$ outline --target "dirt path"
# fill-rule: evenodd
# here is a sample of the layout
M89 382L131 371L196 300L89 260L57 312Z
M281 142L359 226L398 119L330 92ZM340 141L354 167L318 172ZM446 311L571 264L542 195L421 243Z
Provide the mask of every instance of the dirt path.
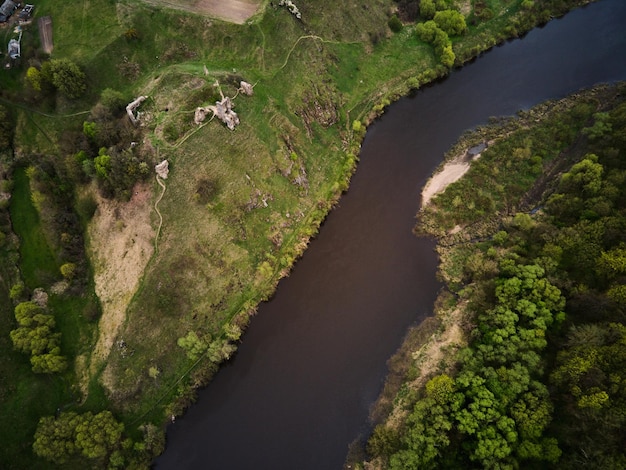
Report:
M52 22L51 17L47 16L39 18L38 23L39 32L41 45L43 50L46 54L51 54L53 49L52 30Z
M162 181L158 174L156 178L157 183L161 186L162 190L161 194L155 202L154 207L156 212L159 217L159 224L156 233L154 241L154 250L156 254L158 246L158 241L163 222L163 218L158 208L158 205L165 193L166 189L166 185Z

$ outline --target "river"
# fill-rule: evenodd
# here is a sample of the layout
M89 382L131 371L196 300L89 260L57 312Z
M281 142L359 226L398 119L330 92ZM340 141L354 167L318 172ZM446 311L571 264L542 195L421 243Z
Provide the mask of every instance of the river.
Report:
M398 347L408 327L429 315L440 286L435 278L437 261L432 241L412 236L421 189L449 146L465 130L486 122L490 116L509 115L550 98L558 98L592 84L626 79L626 3L622 0L601 0L531 32L524 37L495 48L442 81L390 106L385 115L369 128L362 147L361 160L349 191L345 194L289 277L281 281L273 299L262 305L247 332L235 358L218 373L210 386L200 392L199 400L167 430L167 451L154 463L157 469L232 469L310 470L341 469L350 442L369 433L368 410L380 391L386 371L386 361Z

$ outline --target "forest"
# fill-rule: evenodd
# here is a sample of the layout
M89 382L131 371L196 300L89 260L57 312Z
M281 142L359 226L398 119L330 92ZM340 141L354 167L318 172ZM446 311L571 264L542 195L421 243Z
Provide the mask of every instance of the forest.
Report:
M367 446L373 460L390 469L439 468L578 468L617 469L626 466L623 441L626 428L626 135L626 84L601 86L555 102L544 103L514 118L497 120L462 137L453 151L479 141L490 141L490 146L462 179L448 187L418 214L418 233L438 236L441 260L440 275L446 286L439 305L441 317L454 310L464 338L452 348L453 356L424 378L421 387L411 386L420 368L409 371L394 403L402 424L391 420L377 426Z

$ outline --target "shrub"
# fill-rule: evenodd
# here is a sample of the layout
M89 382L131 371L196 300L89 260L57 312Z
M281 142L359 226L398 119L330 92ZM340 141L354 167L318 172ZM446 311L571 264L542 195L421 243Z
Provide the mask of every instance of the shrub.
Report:
M397 15L393 15L388 21L388 25L391 30L396 33L401 31L403 27L402 23L398 17Z

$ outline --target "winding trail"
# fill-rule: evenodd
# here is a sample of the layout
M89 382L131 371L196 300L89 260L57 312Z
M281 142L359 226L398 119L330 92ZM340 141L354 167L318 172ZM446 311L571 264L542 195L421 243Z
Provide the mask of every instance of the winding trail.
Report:
M154 241L155 251L155 255L158 248L158 241L163 222L163 218L161 213L158 208L158 204L162 199L165 193L166 189L166 185L163 183L158 175L156 175L156 179L157 183L161 186L162 190L161 194L155 202L154 208L158 215L160 220L155 237L155 243Z

